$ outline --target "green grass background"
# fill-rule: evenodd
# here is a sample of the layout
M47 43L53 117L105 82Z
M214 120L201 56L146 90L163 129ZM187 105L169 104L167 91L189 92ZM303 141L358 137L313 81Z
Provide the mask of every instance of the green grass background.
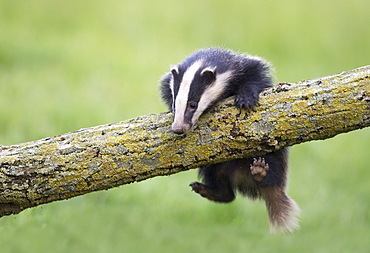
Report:
M157 81L163 73L169 70L169 65L177 63L196 49L212 46L220 46L265 57L274 64L278 82L291 82L333 74L370 64L369 0L335 1L310 0L262 1L239 0L171 1L167 0L103 1L0 0L0 145L7 145L34 140L96 125L120 121L149 113L157 113L165 110L159 99ZM266 252L370 252L370 201L369 170L370 128L340 135L330 140L313 142L294 146L291 151L289 193L301 207L301 229L293 234L279 235L270 234L264 204L240 198L230 205L213 204L191 192L188 183L196 179L196 170L124 186L30 209L19 214L0 219L0 253L33 252Z

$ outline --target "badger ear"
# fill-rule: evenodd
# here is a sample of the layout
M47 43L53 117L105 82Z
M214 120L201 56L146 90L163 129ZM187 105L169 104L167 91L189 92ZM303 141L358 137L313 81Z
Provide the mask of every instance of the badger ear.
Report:
M174 77L178 76L179 71L177 66L171 66L171 72Z
M207 67L208 68L203 69L201 73L201 76L206 78L212 81L214 81L216 78L216 70L215 68L211 68Z

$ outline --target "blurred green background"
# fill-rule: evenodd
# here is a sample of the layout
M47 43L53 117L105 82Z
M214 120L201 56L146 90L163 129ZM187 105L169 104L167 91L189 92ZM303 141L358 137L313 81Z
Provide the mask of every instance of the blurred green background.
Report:
M293 82L337 73L370 64L369 0L340 1L334 0L245 1L240 0L172 1L167 0L101 1L0 0L0 145L8 145L60 134L86 127L120 121L150 113L157 113L165 110L159 99L157 81L169 68L197 49L212 46L220 46L264 57L272 62L276 69L277 82ZM296 146L291 149L289 195L296 200L302 209L300 230L292 234L282 235L269 234L265 204L240 198L230 205L214 204L191 192L188 183L196 179L196 170L124 186L30 209L19 214L0 219L0 249L1 253L34 252L266 252L370 252L370 199L369 172L370 128L340 135L330 140L307 143Z

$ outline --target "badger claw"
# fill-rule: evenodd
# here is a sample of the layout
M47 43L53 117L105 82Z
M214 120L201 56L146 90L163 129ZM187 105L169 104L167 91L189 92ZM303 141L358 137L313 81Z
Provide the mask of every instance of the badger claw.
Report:
M197 193L200 193L200 190L201 192L203 188L204 190L204 185L198 182L193 182L188 185L193 189L191 190Z
M240 109L245 108L253 111L255 106L258 105L257 99L255 99L252 97L247 97L239 95L238 94L235 98L235 102L236 104Z

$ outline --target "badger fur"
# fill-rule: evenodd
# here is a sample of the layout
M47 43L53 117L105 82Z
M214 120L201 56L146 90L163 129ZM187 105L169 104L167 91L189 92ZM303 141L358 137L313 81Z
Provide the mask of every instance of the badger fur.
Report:
M160 87L162 98L168 107L174 114L174 118L172 126L172 131L177 134L183 134L190 130L202 114L227 97L235 96L236 107L252 109L257 105L259 98L259 93L272 86L271 68L269 64L261 58L247 55L239 55L227 50L216 48L210 48L198 51L188 57L181 63L171 67L171 71L163 76ZM286 195L286 187L288 167L287 161L289 151L285 148L259 157L248 157L217 164L202 166L199 170L199 175L203 183L195 182L189 184L195 192L212 201L223 203L228 203L234 200L236 191L253 199L261 198L265 200L270 222L271 231L291 231L299 226L295 215L298 215L299 209L295 202Z

